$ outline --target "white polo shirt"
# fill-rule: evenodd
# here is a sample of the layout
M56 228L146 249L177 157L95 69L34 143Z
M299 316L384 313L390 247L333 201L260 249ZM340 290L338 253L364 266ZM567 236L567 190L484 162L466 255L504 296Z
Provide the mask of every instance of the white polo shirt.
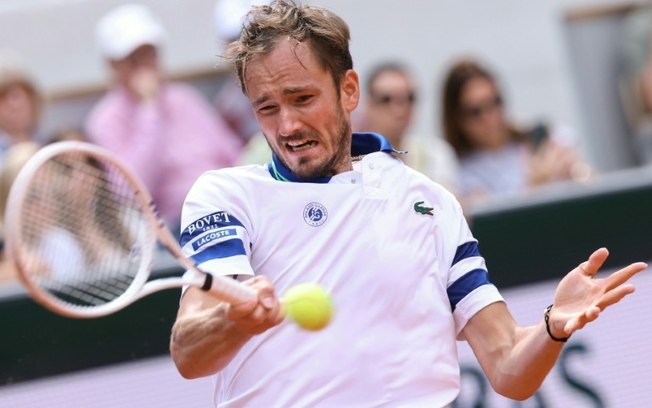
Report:
M456 200L451 194L389 153L393 149L377 134L354 134L353 154L366 153L354 166L354 170L326 179L298 182L275 158L269 166L248 166L207 172L196 182L184 203L181 242L186 253L194 258L202 269L217 274L268 275L280 295L299 282L317 282L331 293L336 312L330 325L320 332L307 332L287 322L251 339L216 377L215 400L218 407L442 407L453 401L459 391L460 378L455 339L471 317L484 307L503 298L488 280L486 268Z

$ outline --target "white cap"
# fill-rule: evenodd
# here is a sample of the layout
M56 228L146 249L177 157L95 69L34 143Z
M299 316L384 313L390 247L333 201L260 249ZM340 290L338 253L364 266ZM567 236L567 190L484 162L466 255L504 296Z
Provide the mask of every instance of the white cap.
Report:
M24 80L27 81L29 76L25 68L23 60L18 53L11 49L2 49L0 52L0 83L20 82Z
M5 89L14 84L22 84L27 87L31 88L34 92L38 93L37 85L35 80L29 72L23 59L14 49L2 49L0 52L0 91Z
M227 41L231 41L237 38L240 34L244 21L245 17L254 5L260 5L268 3L263 0L217 0L214 11L214 18L215 30L220 40Z
M113 60L123 59L140 46L145 45L161 46L165 33L163 27L158 20L147 7L139 4L125 4L113 9L99 20L96 31L98 43L102 54L107 58Z

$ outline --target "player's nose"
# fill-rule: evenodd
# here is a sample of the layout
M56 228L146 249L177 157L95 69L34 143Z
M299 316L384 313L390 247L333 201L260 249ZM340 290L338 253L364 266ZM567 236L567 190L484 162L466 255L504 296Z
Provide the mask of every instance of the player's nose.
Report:
M302 124L297 113L291 109L285 108L281 108L279 116L279 131L280 135L292 135L300 132L302 128Z

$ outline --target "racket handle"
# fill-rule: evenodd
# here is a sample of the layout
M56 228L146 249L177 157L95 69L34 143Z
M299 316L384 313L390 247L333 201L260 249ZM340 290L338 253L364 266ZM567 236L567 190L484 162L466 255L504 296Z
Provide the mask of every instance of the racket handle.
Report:
M205 280L201 289L215 297L230 304L234 305L248 301L256 297L257 295L254 289L241 283L237 280L226 277L218 276L214 276L210 274L205 274Z

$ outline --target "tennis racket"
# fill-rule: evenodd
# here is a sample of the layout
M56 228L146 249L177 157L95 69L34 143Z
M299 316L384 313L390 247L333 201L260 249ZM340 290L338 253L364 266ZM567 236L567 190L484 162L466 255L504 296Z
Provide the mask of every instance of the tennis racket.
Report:
M24 165L12 185L8 199L6 214L6 249L8 257L15 266L22 282L35 300L55 313L74 318L92 318L111 314L154 292L188 285L195 286L228 303L237 304L256 296L253 289L233 279L201 272L192 260L185 256L175 238L159 217L148 191L132 172L111 153L98 146L82 142L65 141L52 144L41 149ZM196 271L193 276L156 278L149 280L158 242L170 252L183 268Z

